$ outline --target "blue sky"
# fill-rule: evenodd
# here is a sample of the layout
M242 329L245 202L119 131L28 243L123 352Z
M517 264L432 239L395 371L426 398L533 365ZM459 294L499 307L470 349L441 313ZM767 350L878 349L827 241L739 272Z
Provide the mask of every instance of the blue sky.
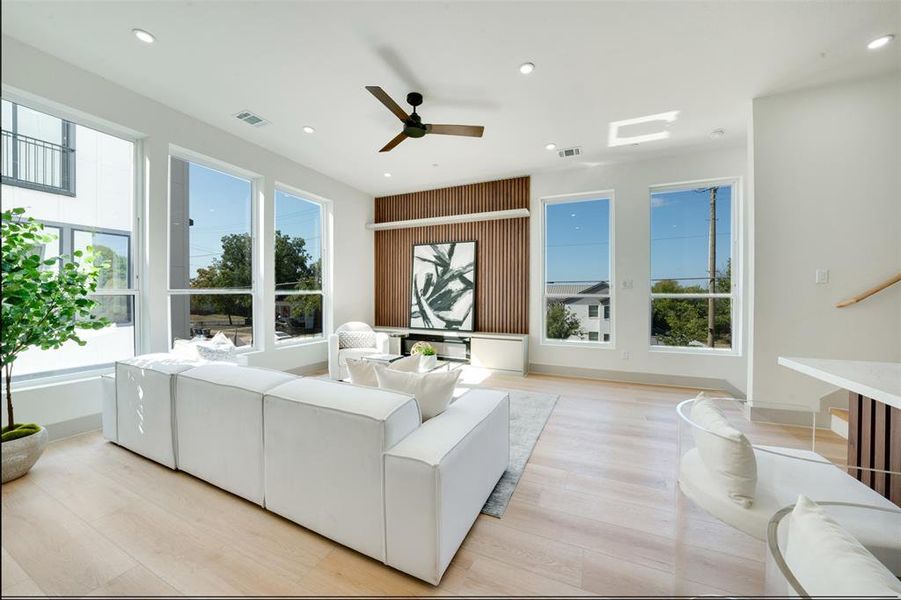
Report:
M607 200L599 199L579 202L548 204L546 213L547 281L596 281L609 279L609 206ZM656 193L651 196L651 279L705 277L707 268L709 193L690 190ZM731 187L721 185L717 195L717 269L724 269L730 250L731 210ZM684 281L688 286L696 281Z
M190 218L194 220L190 230L190 275L196 277L197 269L205 267L221 254L221 237L233 233L247 233L251 231L251 185L250 181L190 163L189 170ZM275 195L276 229L287 235L303 237L307 242L307 249L314 263L320 256L320 212L319 205L279 190Z

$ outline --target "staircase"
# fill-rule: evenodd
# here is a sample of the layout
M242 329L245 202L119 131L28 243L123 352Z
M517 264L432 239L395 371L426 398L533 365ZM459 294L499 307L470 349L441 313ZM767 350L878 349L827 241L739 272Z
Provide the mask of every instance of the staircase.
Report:
M849 430L849 412L847 409L832 407L834 408L830 408L830 426L831 430L843 438L848 440Z

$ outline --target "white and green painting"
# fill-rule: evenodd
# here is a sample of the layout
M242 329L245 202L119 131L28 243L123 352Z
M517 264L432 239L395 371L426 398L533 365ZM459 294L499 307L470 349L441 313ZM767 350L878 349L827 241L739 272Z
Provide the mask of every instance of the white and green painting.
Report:
M410 328L472 331L474 323L475 271L476 243L471 241L434 244L415 245L413 249L412 284L412 298Z

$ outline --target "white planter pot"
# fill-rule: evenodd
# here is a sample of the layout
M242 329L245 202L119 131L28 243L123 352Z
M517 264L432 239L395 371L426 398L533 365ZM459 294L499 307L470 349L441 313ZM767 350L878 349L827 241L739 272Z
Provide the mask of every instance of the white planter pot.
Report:
M420 371L427 371L431 370L435 368L437 364L437 355L420 355Z
M42 426L38 432L28 436L0 444L0 450L2 450L2 484L25 475L39 458L47 444L48 436L47 430Z

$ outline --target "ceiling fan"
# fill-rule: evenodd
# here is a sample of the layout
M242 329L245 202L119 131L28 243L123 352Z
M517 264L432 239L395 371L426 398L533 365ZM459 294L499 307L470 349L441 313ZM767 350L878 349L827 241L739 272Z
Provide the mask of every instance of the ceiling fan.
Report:
M440 124L428 124L422 123L421 116L416 112L416 108L423 103L423 97L420 93L412 92L407 94L407 103L413 106L413 112L408 115L380 86L366 86L367 90L396 116L400 119L404 126L402 131L382 148L379 152L386 152L391 150L407 138L420 138L428 134L452 135L474 137L482 137L484 130L483 126Z

